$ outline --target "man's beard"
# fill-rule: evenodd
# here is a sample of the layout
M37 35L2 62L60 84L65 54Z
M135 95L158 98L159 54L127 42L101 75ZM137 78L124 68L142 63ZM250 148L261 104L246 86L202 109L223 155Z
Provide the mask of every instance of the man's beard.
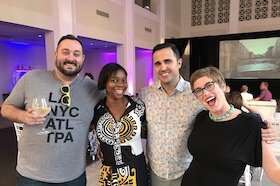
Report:
M83 63L82 65L78 65L77 62L73 61L66 60L62 62L59 62L57 59L55 63L57 68L62 74L64 74L66 76L70 77L74 77L75 76L80 72L81 72L81 71L83 67ZM69 71L63 68L63 66L67 63L72 64L76 66L76 69L73 71Z

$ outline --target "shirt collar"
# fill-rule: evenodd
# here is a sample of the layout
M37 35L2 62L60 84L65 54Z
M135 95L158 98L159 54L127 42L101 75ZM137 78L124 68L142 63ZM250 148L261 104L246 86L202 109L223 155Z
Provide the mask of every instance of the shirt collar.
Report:
M186 85L186 81L184 80L182 76L180 76L178 84L176 85L174 93L178 91L181 92L183 91ZM161 90L163 90L163 88L160 82L161 81L157 81L156 83L156 87Z

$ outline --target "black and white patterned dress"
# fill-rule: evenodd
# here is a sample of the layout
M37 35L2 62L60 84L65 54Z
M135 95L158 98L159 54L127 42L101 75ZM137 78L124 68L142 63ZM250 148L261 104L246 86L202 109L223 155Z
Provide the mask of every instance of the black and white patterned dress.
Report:
M121 118L117 122L110 112L106 104L106 97L98 103L95 108L95 113L93 121L103 156L102 166L101 166L98 186L108 186L106 185L115 186L127 185L136 186L146 186L148 178L147 173L147 169L144 155L141 140L141 138L147 138L147 124L145 114L145 106L143 102L137 99L127 96L128 101L129 101L125 111Z

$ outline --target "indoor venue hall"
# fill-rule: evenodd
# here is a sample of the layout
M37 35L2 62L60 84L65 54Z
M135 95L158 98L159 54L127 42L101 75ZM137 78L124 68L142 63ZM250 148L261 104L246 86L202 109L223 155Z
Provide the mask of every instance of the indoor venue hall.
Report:
M16 84L25 74L34 69L42 69L51 70L55 69L55 52L57 43L62 36L69 34L75 35L83 44L85 57L83 69L78 75L83 76L89 72L97 82L102 67L109 63L117 63L123 66L128 73L127 80L128 87L126 94L133 97L138 97L141 89L153 84L157 79L154 69L152 54L153 47L159 43L168 42L175 44L178 48L183 62L179 74L188 82L192 73L201 68L209 66L213 66L220 69L232 91L240 91L242 85L247 85L254 98L259 95L261 82L268 82L272 97L271 101L248 101L248 104L258 110L265 120L269 121L276 131L278 136L272 146L274 152L280 161L280 26L280 1L274 0L23 0L0 0L0 80L0 108ZM16 177L17 147L19 138L24 124L19 125L0 116L0 186L14 186ZM269 180L262 168L255 168L249 167L240 180L239 185L252 186L272 186L276 185ZM101 162L87 157L87 164L86 173L88 186L96 186Z

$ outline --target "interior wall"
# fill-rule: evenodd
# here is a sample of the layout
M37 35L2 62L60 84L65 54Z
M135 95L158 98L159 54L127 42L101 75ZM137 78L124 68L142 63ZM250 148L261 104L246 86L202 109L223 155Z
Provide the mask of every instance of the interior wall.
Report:
M135 46L141 48L152 49L159 41L160 37L158 17L153 13L136 5L134 7L134 26L133 24L135 42Z
M1 62L0 60L1 67L0 80L1 78L0 89L0 105L1 105L3 101L2 94L4 94L9 93L12 89L14 85L13 84L13 74L17 68L27 68L31 67L31 69L46 69L46 54L44 46L38 46L24 45L12 44L2 43L0 41L0 56Z
M152 55L152 51L150 50L139 50L140 49L136 50L136 56L135 54L136 60L135 66L136 70L136 94L140 92L141 88L145 87L149 85L153 82L154 77L153 76L153 68Z
M86 56L83 69L81 73L82 75L86 72L89 72L94 76L95 80L98 80L98 77L100 72L104 65L105 65L112 62L114 63L118 62L117 61L116 49L112 48L110 49L92 49L88 51L85 51L85 56Z
M49 1L41 0L24 0L26 1L19 0L15 0L11 1L7 0L1 1L0 12L0 20L2 20L8 22L20 24L48 30L54 30L58 28L57 25L56 19L55 19L57 14L56 9L57 1L55 0L47 0Z
M117 4L107 0L84 0L82 1L76 0L74 8L75 8L75 16L74 31L80 35L91 38L97 38L97 39L109 41L117 43L124 43L124 14L125 10L124 9L123 4Z
M222 1L218 0L208 1L204 0L200 1L195 1L183 0L185 7L182 7L182 29L182 37L194 37L216 35L243 33L265 31L269 31L276 30L280 29L280 16L279 11L280 1L263 1L263 3L257 3L258 0L252 0L248 1L240 0L234 0ZM184 19L189 19L185 21Z
M181 36L181 1L179 0L175 1L165 0L165 38L177 38Z

